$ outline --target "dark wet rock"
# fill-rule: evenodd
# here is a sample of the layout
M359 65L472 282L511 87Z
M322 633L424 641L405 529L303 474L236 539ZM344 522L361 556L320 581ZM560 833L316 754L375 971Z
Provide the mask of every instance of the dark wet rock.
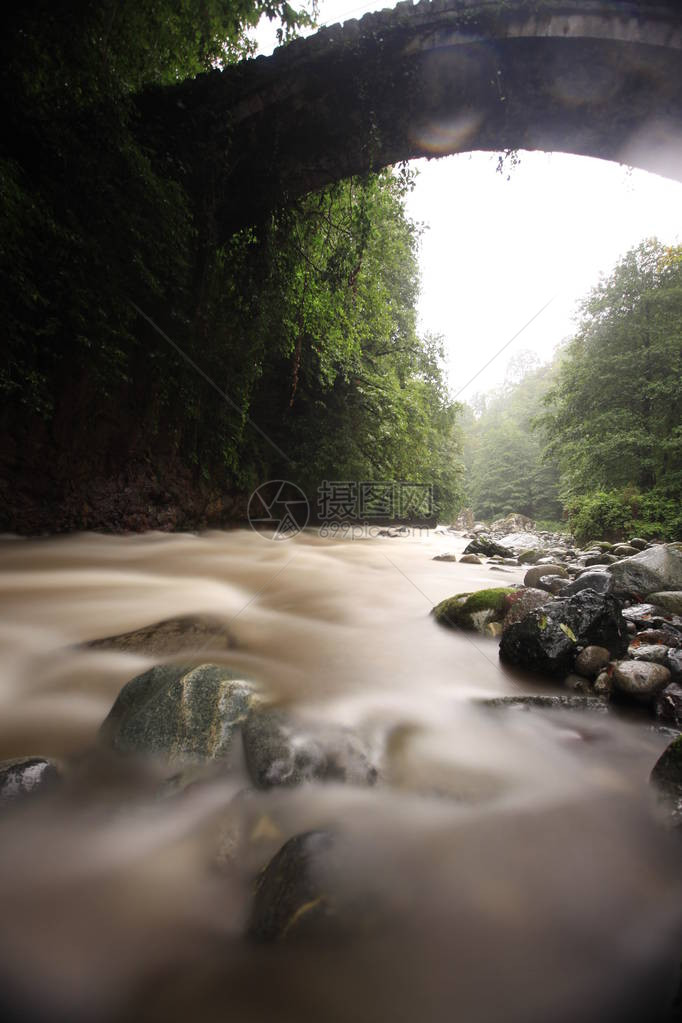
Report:
M242 730L246 766L253 783L260 788L279 786L290 786L313 781L344 782L359 785L372 785L379 775L367 747L357 735L349 730L332 724L303 722L282 711L263 704L254 703Z
M559 575L551 574L553 575L544 575L539 578L537 582L537 587L546 591L553 595L557 595L563 591L567 586L567 582L566 578Z
M668 646L657 644L636 643L630 645L628 649L628 653L633 659L665 665L667 661Z
M58 766L54 761L41 757L24 757L0 761L0 807L5 807L16 804L28 797L49 791L57 785L61 777L61 772Z
M649 598L652 603L669 613L682 616L682 591L663 591L650 594Z
M590 550L595 549L599 551L612 551L613 546L610 542L601 540L591 540L585 550Z
M672 680L676 682L682 682L682 649L675 649L669 648L666 661L666 666L670 670Z
M552 597L547 591L535 588L525 587L520 587L509 594L507 600L507 611L502 623L502 630L505 630L515 623L521 621L530 610L545 605Z
M494 707L506 707L524 710L540 709L555 710L581 710L594 711L601 713L608 711L608 707L602 699L593 696L578 694L570 695L539 695L499 697L481 701L485 706Z
M334 848L334 838L326 831L312 831L290 838L276 854L261 873L256 882L251 915L246 934L257 942L271 942L317 935L339 926L336 908L325 883L324 863Z
M459 562L466 564L482 564L481 558L474 554L465 554L460 557Z
M658 794L660 802L666 812L670 825L677 827L682 826L682 735L669 745L658 760L651 773L650 779Z
M627 633L618 602L611 596L586 590L574 596L555 598L542 607L531 611L518 623L504 631L500 646L500 657L506 662L531 670L564 676L572 669L578 646L597 645L607 647L613 656L623 653L627 647Z
M434 556L432 560L442 562L457 562L457 555L453 553L445 553ZM479 564L481 562L477 559L476 559Z
M527 571L524 578L524 586L534 588L538 587L539 580L544 576L555 575L566 579L568 574L565 567L556 563L545 564L543 559Z
M581 675L587 678L595 678L600 672L610 661L610 653L608 649L604 647L596 645L588 645L582 650L577 655L574 666L576 671Z
M510 548L502 546L486 536L479 535L467 545L463 553L466 554L480 554L489 557L495 556L506 557L512 556L513 552Z
M649 662L629 660L630 661L617 661L613 666L613 672L612 676L615 690L632 698L639 702L650 704L658 692L665 688L671 682L671 676L669 670L661 665Z
M216 619L189 616L169 619L129 632L93 641L87 644L90 648L121 651L146 654L150 656L170 655L193 651L224 651L234 647L235 643L228 630L226 623Z
M231 750L235 736L248 714L255 693L251 682L237 678L226 668L210 663L193 667L170 665L157 666L130 681L121 691L100 730L100 739L119 752L155 756L174 766L202 763L227 757Z
M629 540L630 546L635 548L640 551L645 549L650 546L649 542L641 538L634 537Z
M674 544L660 544L648 548L607 568L614 581L614 592L639 597L646 597L653 593L682 590L682 551Z
M598 593L611 593L613 586L613 581L609 575L604 571L588 571L583 573L576 579L570 582L563 591L563 596L571 596L589 588Z
M656 695L654 705L654 710L657 718L662 721L669 723L677 727L682 727L682 685L673 682Z
M441 602L431 610L437 622L448 627L483 632L489 623L503 621L508 608L507 598L516 592L513 587L496 587L469 593L458 594Z

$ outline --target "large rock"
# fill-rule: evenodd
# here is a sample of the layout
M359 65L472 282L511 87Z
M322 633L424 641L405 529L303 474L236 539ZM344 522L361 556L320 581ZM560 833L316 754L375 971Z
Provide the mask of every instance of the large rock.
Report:
M664 591L652 593L648 596L651 603L659 607L672 614L682 616L682 591Z
M251 915L247 928L248 937L259 942L275 942L280 940L316 936L338 928L337 907L324 882L322 871L323 865L333 848L333 838L328 832L312 831L288 839L257 878Z
M488 557L496 556L505 557L509 557L513 556L513 550L497 543L485 535L479 535L467 545L463 553L466 554L481 554Z
M572 668L578 647L592 644L606 647L612 655L622 654L627 648L627 631L618 603L613 597L587 590L570 597L555 598L542 607L530 611L520 622L513 625L503 633L500 648L500 657L506 662L528 669L564 677Z
M515 589L511 587L494 587L470 593L458 594L441 602L432 609L436 621L445 626L484 633L488 625L494 622L502 622L509 607L507 598L515 594Z
M190 657L192 651L203 651L224 652L234 645L234 640L231 636L225 622L207 617L186 616L166 620L126 633L91 641L87 646L97 649L119 650L131 653L141 653L151 657L167 656L181 653Z
M349 730L332 724L303 722L284 712L256 702L243 725L242 733L247 770L254 784L262 789L280 785L291 786L311 781L334 781L362 785L373 785L378 775L367 747L357 735Z
M7 760L0 762L0 808L15 804L29 796L47 791L56 785L61 776L60 768L51 760L41 757L25 757Z
M614 666L612 676L615 689L620 692L635 699L639 702L651 703L658 692L665 688L671 681L670 671L662 665L650 662L629 660L617 662Z
M551 594L544 590L535 588L522 587L511 592L507 598L507 610L502 623L503 631L524 618L529 611L547 604L551 599Z
M682 591L682 552L675 544L653 546L608 567L606 571L610 573L614 582L614 592L640 598L664 591Z
M248 715L254 696L254 689L248 681L238 679L224 667L212 664L191 667L171 665L157 666L130 681L121 691L100 730L101 739L119 752L155 756L174 767L224 758L229 755L236 734Z
M524 586L533 588L537 587L540 580L543 576L559 576L566 579L568 575L566 568L562 565L556 564L541 564L539 563L528 570L524 577Z
M677 827L682 826L682 736L673 741L666 749L657 762L652 771L650 780L657 790L662 804L668 816L670 824Z
M562 593L563 596L571 596L584 590L589 589L599 593L608 593L612 591L613 587L613 579L604 571L589 571L581 574L578 578L567 584Z

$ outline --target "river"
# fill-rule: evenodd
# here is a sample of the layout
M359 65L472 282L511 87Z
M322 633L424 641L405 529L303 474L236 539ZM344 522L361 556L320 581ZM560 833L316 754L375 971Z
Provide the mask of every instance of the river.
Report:
M464 550L465 538L432 532L399 538L323 539L311 529L283 543L241 529L193 534L98 535L0 540L0 758L44 754L64 763L67 782L51 797L6 813L0 823L0 895L3 905L0 963L6 1018L110 1020L397 1021L483 1023L639 1020L675 985L675 944L681 937L679 850L655 822L647 775L668 740L646 724L613 716L492 709L479 701L492 696L555 691L549 681L516 675L499 664L496 640L440 628L428 614L433 604L453 593L522 581L523 569L435 562L434 554ZM216 632L197 641L191 659L223 662L297 713L342 722L362 732L382 759L382 781L370 789L331 784L247 794L240 771L160 800L154 771L117 763L97 751L98 728L125 682L162 658L88 643L188 614L212 619ZM376 926L350 940L260 949L242 939L253 877L287 837L309 829L331 829L342 837L332 881L362 905L379 905Z

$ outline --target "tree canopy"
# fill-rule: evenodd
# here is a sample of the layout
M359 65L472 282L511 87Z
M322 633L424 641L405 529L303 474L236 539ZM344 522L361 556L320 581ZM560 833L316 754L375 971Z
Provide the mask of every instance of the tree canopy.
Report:
M579 330L560 356L555 385L544 398L546 409L540 420L548 439L545 457L561 469L561 495L579 532L632 530L679 533L682 526L679 503L682 487L682 388L680 378L680 359L682 352L682 247L666 247L653 238L628 251L609 276L603 278L583 302Z

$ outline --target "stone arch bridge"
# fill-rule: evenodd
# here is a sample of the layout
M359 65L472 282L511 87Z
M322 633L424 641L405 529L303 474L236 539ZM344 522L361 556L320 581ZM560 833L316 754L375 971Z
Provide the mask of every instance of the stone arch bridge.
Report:
M568 152L619 161L682 180L682 0L422 0L324 29L262 57L140 97L143 131L153 133L192 180L194 194L211 193L214 231L223 238L262 217L269 209L345 177L413 158L477 150L534 149Z

